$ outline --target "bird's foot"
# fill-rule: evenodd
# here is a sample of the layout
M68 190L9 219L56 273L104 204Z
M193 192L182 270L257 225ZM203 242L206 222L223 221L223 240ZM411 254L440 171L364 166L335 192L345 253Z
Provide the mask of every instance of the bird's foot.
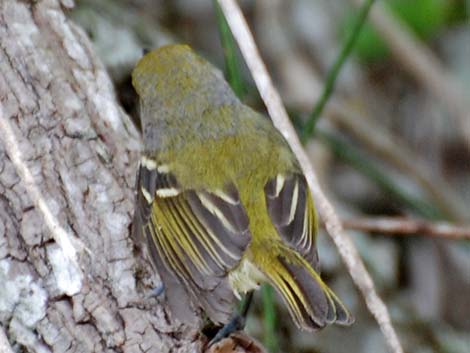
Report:
M239 312L234 313L230 321L217 331L216 335L212 338L207 347L209 347L227 337L231 334L235 332L243 330L245 326L247 314L252 301L253 296L253 292L249 292L246 296L244 300L241 308Z
M243 330L245 325L245 318L241 316L243 315L237 314L231 319L231 320L220 329L218 330L216 334L211 340L208 345L208 347L210 347L215 344L219 342L223 339L227 337L231 334L238 331Z

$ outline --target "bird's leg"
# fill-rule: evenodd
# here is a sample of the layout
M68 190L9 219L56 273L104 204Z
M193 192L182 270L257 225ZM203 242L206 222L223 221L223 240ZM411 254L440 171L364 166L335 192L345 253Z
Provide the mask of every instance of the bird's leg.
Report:
M239 311L234 313L230 321L226 324L220 329L209 343L208 346L209 347L218 342L224 338L228 337L230 334L244 329L248 312L253 298L253 291L249 291L246 295Z

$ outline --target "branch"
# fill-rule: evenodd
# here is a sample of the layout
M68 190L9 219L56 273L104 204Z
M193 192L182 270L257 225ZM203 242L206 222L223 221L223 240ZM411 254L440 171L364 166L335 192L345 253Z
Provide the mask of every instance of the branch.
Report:
M321 189L312 166L306 153L302 147L278 94L274 87L264 64L261 59L253 38L239 7L233 0L219 0L221 7L255 81L261 96L275 125L287 140L301 165L317 204L319 212L325 222L327 230L332 237L354 281L364 296L367 306L378 322L391 352L402 353L403 349L391 322L386 306L376 293L372 280L349 237L343 231L341 223L332 206Z
M343 220L342 223L344 228L362 231L393 235L395 234L411 236L414 235L420 235L438 238L457 240L464 239L470 239L470 226L458 226L444 222L431 222L423 220L404 218L406 217L376 217L372 218L364 218Z

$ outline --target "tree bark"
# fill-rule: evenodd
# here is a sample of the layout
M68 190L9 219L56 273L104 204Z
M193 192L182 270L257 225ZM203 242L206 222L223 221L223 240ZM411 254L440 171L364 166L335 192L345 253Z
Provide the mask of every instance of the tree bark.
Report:
M138 132L116 101L112 85L104 68L95 55L84 32L66 17L63 11L74 5L71 0L16 1L2 0L0 4L0 324L0 347L39 352L196 352L201 350L202 340L198 335L175 321L157 299L145 297L148 290L159 283L149 264L135 253L129 234L133 212L133 191L136 167L141 142Z

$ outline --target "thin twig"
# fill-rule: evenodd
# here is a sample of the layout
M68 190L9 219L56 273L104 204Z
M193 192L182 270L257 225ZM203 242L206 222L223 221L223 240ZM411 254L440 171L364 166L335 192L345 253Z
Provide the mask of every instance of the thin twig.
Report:
M214 4L221 43L224 52L225 66L227 79L231 87L240 100L244 92L246 92L246 88L243 81L238 58L236 55L236 44L227 22L218 2L214 0ZM261 289L262 295L263 309L264 343L267 348L268 352L278 352L278 342L276 334L276 313L272 287L268 284L264 284Z
M334 89L337 78L344 64L352 51L363 26L366 21L369 11L375 0L365 0L362 5L353 28L348 38L343 46L332 67L328 72L323 90L321 95L317 102L304 127L302 137L305 139L310 137L313 133L317 122L322 112Z
M457 119L464 133L465 141L470 149L470 106L467 99L463 93L463 88L430 49L423 44L409 29L407 25L392 15L384 2L380 2L371 12L369 17L374 26L388 45L393 54L402 64L403 69L406 70L427 89L428 89L437 100L442 102L447 108ZM359 0L352 0L357 6L362 2Z
M470 226L458 226L444 222L433 222L417 219L413 219L402 217L374 217L372 218L364 218L343 220L342 223L344 228L362 231L393 235L404 235L408 236L419 235L445 239L470 239Z
M275 125L287 140L298 159L306 177L313 195L317 203L318 210L325 222L328 232L333 239L350 273L353 280L362 293L369 309L379 324L391 352L402 353L403 349L396 333L392 325L388 311L384 303L377 294L372 280L357 252L350 238L345 234L340 221L334 209L321 189L312 166L307 155L302 146L288 117L279 95L272 84L271 79L260 56L242 13L235 1L231 0L219 0L221 7L248 66L262 98Z

